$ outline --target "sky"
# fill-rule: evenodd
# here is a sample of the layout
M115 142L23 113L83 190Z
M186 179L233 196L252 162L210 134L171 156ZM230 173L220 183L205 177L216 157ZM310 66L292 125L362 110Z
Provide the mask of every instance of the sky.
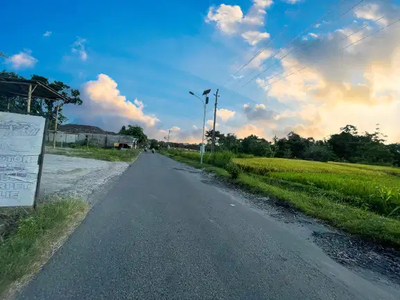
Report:
M110 131L118 131L122 125L140 125L151 138L164 139L171 129L170 141L200 142L202 132L203 106L200 100L188 93L192 91L201 97L203 90L212 89L206 111L206 128L212 128L215 92L219 89L217 117L217 129L224 133L234 133L240 138L253 134L270 140L275 136L282 137L293 131L305 137L326 138L348 124L356 125L360 132L373 132L377 126L387 135L388 142L400 142L400 30L400 0L240 0L220 1L198 0L140 1L62 0L57 2L44 0L38 2L16 0L1 3L0 18L6 25L0 31L0 50L10 58L0 61L1 67L27 77L37 73L52 80L60 80L81 91L82 106L66 105L64 109L69 123L94 125Z

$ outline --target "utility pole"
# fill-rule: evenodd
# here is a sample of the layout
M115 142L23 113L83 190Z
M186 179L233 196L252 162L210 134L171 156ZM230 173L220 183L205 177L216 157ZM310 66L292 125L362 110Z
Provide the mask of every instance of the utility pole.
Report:
M58 120L57 122L58 117L59 109L61 105L62 104L58 104L56 107L55 125L54 129L53 138L53 148L55 148L56 144L56 136L57 130Z
M214 153L215 149L215 136L216 120L217 110L218 100L219 94L218 96L219 90L218 88L215 94L214 93L215 99L214 117L213 123L213 127L212 140L211 152Z
M167 149L168 151L170 147L169 146L169 141L170 137L171 129L168 130L167 145Z
M201 152L200 159L200 163L203 164L203 158L205 150L204 138L205 130L206 111L206 105L208 104L209 100L208 94L211 92L211 89L208 89L204 91L202 95L205 96L205 100L204 101L198 96L191 91L189 91L189 93L199 99L203 104L203 124L202 137L202 141L200 149L200 154Z

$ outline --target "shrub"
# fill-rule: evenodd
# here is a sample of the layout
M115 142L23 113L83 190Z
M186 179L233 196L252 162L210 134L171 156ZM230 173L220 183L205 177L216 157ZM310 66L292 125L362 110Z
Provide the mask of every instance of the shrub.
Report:
M240 167L231 161L226 165L226 169L229 173L231 175L232 179L236 179L238 178L241 171Z

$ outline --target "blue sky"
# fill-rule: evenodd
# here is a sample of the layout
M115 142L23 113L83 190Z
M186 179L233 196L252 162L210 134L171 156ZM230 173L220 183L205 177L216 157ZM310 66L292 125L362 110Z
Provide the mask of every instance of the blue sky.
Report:
M42 1L38 4L30 1L12 1L3 4L0 17L4 24L10 24L10 30L1 30L0 37L3 42L0 50L10 56L23 54L5 62L3 67L25 76L36 74L63 81L80 90L87 105L79 109L74 107L65 109L70 121L101 126L105 129L116 130L124 123L141 124L151 136L162 138L166 130L173 128L175 140L198 141L202 118L201 103L189 94L189 89L199 93L208 88L220 90L220 108L226 109L219 114L218 124L221 131L236 133L240 136L251 133L270 138L275 134L284 135L291 130L321 138L353 120L351 114L336 122L324 121L329 112L341 116L340 111L347 107L352 112L364 110L366 114L374 115L374 108L383 114L375 119L380 123L385 113L397 108L397 90L392 86L376 91L378 76L367 76L372 68L379 76L379 67L372 67L371 63L379 61L384 52L372 51L368 44L340 53L334 51L339 35L345 36L369 24L365 29L347 39L366 36L371 30L387 25L377 19L396 6L398 1L372 1L346 0L326 17L301 35L290 46L289 41L341 1L295 0L177 1L87 1ZM275 82L271 78L268 89L262 88L264 80L278 72L288 75L293 71L288 69L296 63L307 68L306 71ZM265 51L250 65L237 74L236 80L231 77L252 55L265 47ZM391 67L398 44L392 42L389 55L385 53ZM244 87L238 88L263 70L266 66L276 64ZM394 36L398 27L380 37L382 42ZM281 61L276 60L289 51L294 44L298 49ZM360 120L359 126L369 131L369 123ZM395 124L389 122L382 126L389 131ZM212 118L212 106L210 101L207 120ZM389 100L376 99L388 94ZM382 19L390 22L396 15ZM333 95L340 95L341 99L332 100ZM14 63L22 58L20 65ZM355 10L348 11L357 4ZM280 54L272 57L280 49ZM99 74L104 75L100 81Z

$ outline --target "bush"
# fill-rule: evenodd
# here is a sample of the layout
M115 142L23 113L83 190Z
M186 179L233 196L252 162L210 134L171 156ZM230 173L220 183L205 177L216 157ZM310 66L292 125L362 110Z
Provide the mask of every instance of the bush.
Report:
M218 152L213 154L209 153L205 153L204 158L204 162L218 167L225 168L229 163L235 156L234 153L226 151L224 152Z
M231 175L232 179L236 179L238 178L241 171L240 167L231 161L226 165L226 169L229 173Z

